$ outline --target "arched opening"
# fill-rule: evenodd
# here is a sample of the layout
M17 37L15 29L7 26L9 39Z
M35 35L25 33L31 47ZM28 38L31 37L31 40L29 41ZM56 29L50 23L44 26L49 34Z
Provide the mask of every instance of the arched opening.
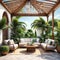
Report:
M3 40L9 39L8 38L8 29L9 28L3 30ZM8 16L6 12L4 12L3 15L4 18L5 16L6 20L6 24L7 26L9 22L8 21Z

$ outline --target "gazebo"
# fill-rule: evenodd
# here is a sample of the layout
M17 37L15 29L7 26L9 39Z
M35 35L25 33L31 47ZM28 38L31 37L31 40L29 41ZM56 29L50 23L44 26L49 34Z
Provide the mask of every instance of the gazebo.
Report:
M59 7L60 3L60 0L0 0L1 5L8 11L11 16L11 21L12 19L12 17L15 16L46 16L47 17L47 21L48 23L48 19L51 12L52 14L52 28L53 26L52 31L52 39L54 39L54 14L55 10ZM7 19L9 18L6 13L5 11L3 17L4 15L8 18ZM26 8L25 10L24 12L24 8Z

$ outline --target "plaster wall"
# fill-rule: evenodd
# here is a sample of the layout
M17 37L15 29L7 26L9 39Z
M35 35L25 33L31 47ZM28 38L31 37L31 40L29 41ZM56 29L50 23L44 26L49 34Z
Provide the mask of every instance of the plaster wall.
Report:
M4 12L6 12L8 16L8 23L9 21L8 25L10 26L11 22L11 15L0 3L0 20L1 20ZM4 31L0 30L0 45L2 43L3 39L3 32ZM10 33L11 31L9 27L8 32L8 37L10 40Z

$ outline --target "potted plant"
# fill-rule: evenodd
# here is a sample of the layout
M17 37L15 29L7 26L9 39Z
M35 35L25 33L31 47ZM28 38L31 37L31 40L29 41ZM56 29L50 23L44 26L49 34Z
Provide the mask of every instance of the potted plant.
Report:
M57 52L59 52L60 54L60 32L58 33L57 34L57 49L56 47Z
M4 55L8 54L9 50L9 46L2 46L1 45L0 50L1 55Z
M60 28L57 28L57 35L56 36L57 40L56 38L57 42L57 49L56 47L57 52L59 52L60 54Z
M58 47L56 49L58 50L56 51L60 53L60 44L56 46Z
M5 29L7 27L6 22L6 18L5 17L1 19L0 22L0 30Z
M5 17L1 19L0 22L0 40L2 39L1 35L2 37L2 30L6 28L7 28L6 22L6 18Z
M21 36L22 38L23 36L23 35L25 32L26 28L26 24L23 22L19 22L17 18L14 18L11 24L11 39L13 39L15 43L19 44Z
M33 39L31 43L30 42L31 47L34 43L35 41L36 43L36 39Z

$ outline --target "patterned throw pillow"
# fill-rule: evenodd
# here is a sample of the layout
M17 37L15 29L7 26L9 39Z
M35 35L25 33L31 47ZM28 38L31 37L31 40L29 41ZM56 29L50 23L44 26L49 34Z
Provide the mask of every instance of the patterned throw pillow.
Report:
M14 42L13 40L9 40L8 44L10 45L15 43Z
M53 45L53 43L54 42L50 41L50 45Z
M47 40L46 38L45 43L48 44L48 39Z
M50 45L56 46L55 45L55 41L54 40L50 40Z
M10 40L4 40L4 44L7 45L8 45L8 41Z

